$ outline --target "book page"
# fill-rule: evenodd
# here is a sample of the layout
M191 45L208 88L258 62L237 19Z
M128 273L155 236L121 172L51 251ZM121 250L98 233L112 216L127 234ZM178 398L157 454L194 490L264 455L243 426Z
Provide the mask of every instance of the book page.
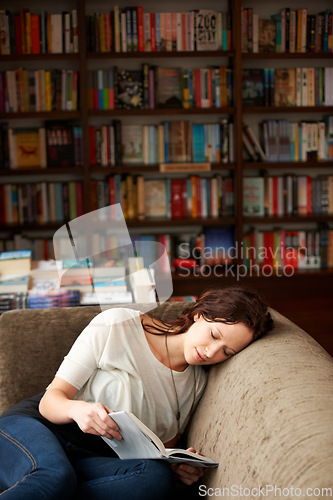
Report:
M128 459L141 458L145 459L152 458L161 458L161 453L151 441L138 427L132 420L126 412L118 412L110 414L110 417L116 422L123 437L122 440L110 439L102 436L105 442L118 454L121 459Z

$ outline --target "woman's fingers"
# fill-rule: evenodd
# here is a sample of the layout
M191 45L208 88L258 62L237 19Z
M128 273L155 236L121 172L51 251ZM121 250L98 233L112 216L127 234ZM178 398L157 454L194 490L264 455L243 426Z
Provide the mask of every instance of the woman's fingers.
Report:
M99 403L89 403L81 402L76 405L74 412L74 419L77 423L83 432L107 437L113 439L122 439L118 426L109 415L111 411L110 409Z
M184 484L189 485L190 485L197 481L202 477L203 473L203 469L199 467L194 467L184 464L180 464L182 465L173 465L172 468L177 476Z

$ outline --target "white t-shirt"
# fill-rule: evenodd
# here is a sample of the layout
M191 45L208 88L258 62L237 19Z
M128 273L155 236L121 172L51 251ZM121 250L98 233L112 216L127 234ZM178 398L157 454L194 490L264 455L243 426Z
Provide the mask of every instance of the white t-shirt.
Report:
M150 350L142 325L139 311L123 308L113 308L98 314L80 334L57 371L57 375L79 390L75 398L89 402L100 402L115 411L125 410L131 411L165 442L173 438L178 432L176 416L177 404L170 369L161 363ZM173 371L181 413L180 428L182 432L187 423L194 396L194 381L196 377L196 404L200 398L206 385L207 375L200 366L189 366L182 372Z

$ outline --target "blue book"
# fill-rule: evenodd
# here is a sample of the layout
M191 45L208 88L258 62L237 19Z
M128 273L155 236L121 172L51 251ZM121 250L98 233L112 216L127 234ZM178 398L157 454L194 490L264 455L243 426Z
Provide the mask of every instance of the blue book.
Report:
M46 30L46 12L44 11L42 11L40 15L40 32L41 42L40 40L41 46L41 53L43 54L47 53L47 49Z
M190 108L194 108L195 106L194 92L193 79L193 69L189 68L190 69L187 69L188 78L188 82L189 106Z
M169 163L169 126L168 122L164 122L164 153L165 163Z
M156 51L160 51L162 50L161 41L160 19L160 13L155 13L155 31L156 47Z
M31 258L31 250L18 250L14 251L5 251L0 253L0 260L8 260L26 258Z
M209 252L206 252L207 256L205 264L210 266L221 265L227 265L231 264L234 257L235 243L234 229L231 227L221 227L217 228L213 227L208 227L204 229L205 244L204 242L205 248L209 249Z
M97 70L97 77L98 95L98 109L103 110L103 70Z

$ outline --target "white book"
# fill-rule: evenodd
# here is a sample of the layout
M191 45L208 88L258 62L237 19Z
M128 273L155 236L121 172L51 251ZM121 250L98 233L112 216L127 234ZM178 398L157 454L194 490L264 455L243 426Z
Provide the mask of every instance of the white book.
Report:
M301 106L302 104L302 68L298 67L296 69L296 106Z
M62 53L63 51L63 47L62 24L62 15L60 14L51 14L51 47L52 53Z
M121 14L121 48L122 52L127 52L127 40L126 21L126 14L127 13L123 12Z
M79 50L78 31L78 18L77 11L78 10L74 9L72 11L72 24L73 52L78 54Z
M182 14L181 12L177 12L176 15L176 33L177 47L177 51L181 51L185 49L183 49L182 38Z
M307 123L302 121L301 126L302 139L301 146L300 157L301 161L307 161Z
M170 463L177 463L175 464L185 463L192 466L213 468L218 466L218 463L207 457L182 449L166 449L160 439L144 424L131 412L121 411L120 412L110 413L110 417L117 423L120 432L122 436L122 440L110 439L102 436L103 440L114 450L121 459L161 459L166 460Z
M318 123L319 131L319 137L318 156L318 160L324 160L326 159L325 148L326 139L325 132L325 122L322 122L322 121Z
M69 12L66 12L64 15L64 25L65 29L64 40L64 45L65 53L71 53L73 50L71 46L70 18L70 16Z

